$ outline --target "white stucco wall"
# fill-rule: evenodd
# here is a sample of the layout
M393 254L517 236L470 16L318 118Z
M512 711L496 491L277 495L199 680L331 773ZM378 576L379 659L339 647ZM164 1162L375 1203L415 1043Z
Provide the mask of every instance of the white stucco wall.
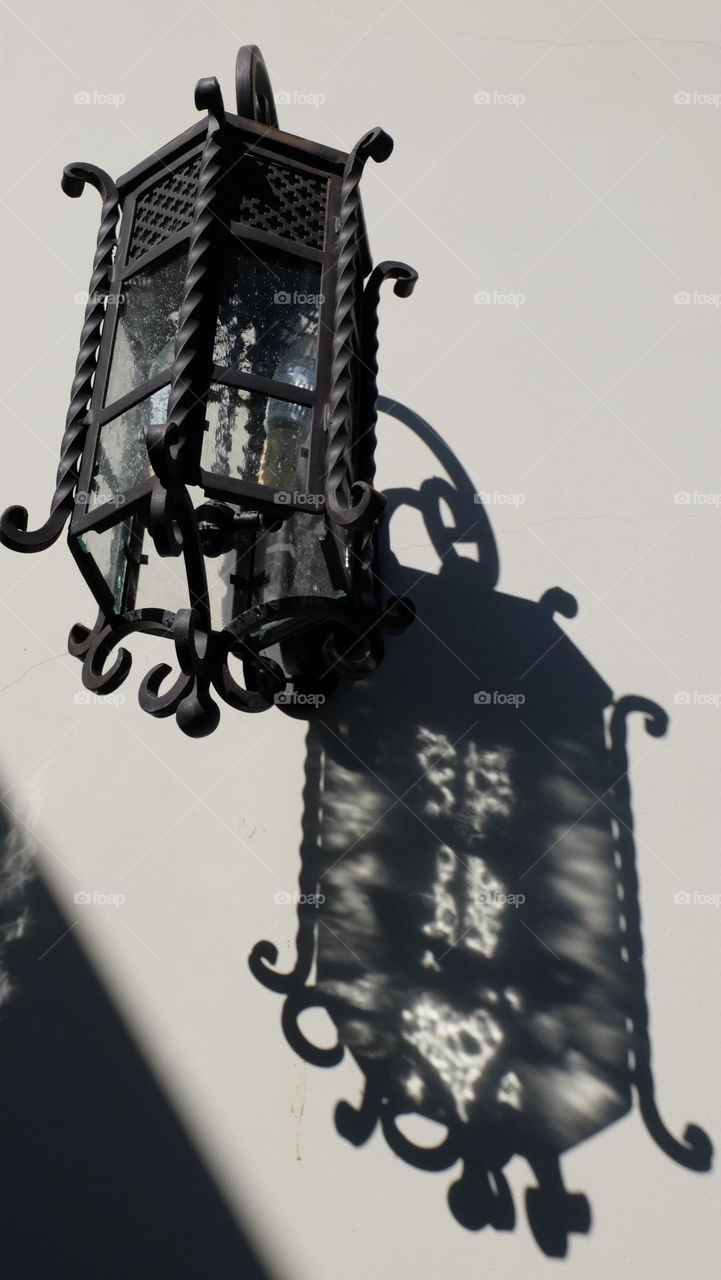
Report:
M119 174L196 118L191 95L198 76L217 74L231 102L235 46L257 41L268 62L284 128L345 149L376 122L392 133L397 148L387 165L367 167L364 196L374 258L402 257L421 272L413 300L384 299L380 389L424 416L447 440L482 491L523 495L521 505L491 504L504 590L534 599L556 583L578 596L580 616L563 626L616 692L649 695L672 713L670 734L655 742L636 729L630 743L658 1100L674 1134L694 1120L718 1140L721 1127L717 1082L720 912L709 905L677 905L676 892L718 893L719 708L704 696L721 693L719 408L720 270L719 110L702 96L719 92L721 16L710 0L604 3L386 0L154 3L16 1L0 7L4 139L0 205L3 463L0 503L23 502L39 524L51 489L82 314L72 295L86 288L99 208L93 192L71 204L59 191L62 166L73 159L94 161ZM522 1215L513 1234L467 1233L451 1218L444 1197L449 1178L412 1171L393 1156L378 1135L357 1151L336 1135L332 1115L337 1098L358 1096L361 1076L350 1060L328 1073L296 1060L280 1032L280 1002L251 979L245 958L257 939L269 937L292 959L295 916L272 897L297 882L305 728L274 711L253 719L225 711L218 732L203 742L186 741L171 722L150 720L135 704L143 645L119 705L78 704L79 667L64 649L70 624L93 621L93 606L63 542L41 557L0 556L2 676L0 771L7 805L38 834L41 869L215 1177L278 1276L311 1280L479 1275L547 1277L561 1265L539 1254ZM711 1276L718 1253L718 1182L676 1167L652 1145L635 1113L567 1157L567 1186L587 1192L595 1215L590 1236L573 1238L569 1270L593 1280ZM380 486L415 483L428 474L428 457L399 443L399 424L385 417L380 424ZM399 519L395 544L406 563L436 569L422 530ZM123 908L74 906L80 889L125 893ZM125 95L121 106L75 104L78 90ZM473 302L478 292L523 295L523 305ZM509 1176L518 1196L530 1179L518 1163Z

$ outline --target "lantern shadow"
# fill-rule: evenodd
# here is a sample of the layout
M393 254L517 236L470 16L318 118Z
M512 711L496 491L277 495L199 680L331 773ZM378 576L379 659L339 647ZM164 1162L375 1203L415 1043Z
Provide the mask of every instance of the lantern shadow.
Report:
M491 525L461 465L431 427L407 408L381 401L380 406L421 439L446 472L412 489L390 491L386 535L402 505L419 511L441 564L435 575L404 567L387 542L379 551L376 569L385 591L412 598L418 616L409 632L389 640L379 672L334 696L309 722L298 906L297 963L290 974L276 971L277 948L271 941L257 943L249 961L256 978L285 997L281 1022L290 1045L311 1064L333 1067L348 1049L366 1078L359 1108L341 1100L336 1109L337 1131L358 1146L379 1126L394 1153L417 1168L438 1171L462 1164L447 1196L454 1217L467 1228L513 1229L517 1215L504 1169L515 1154L526 1158L538 1182L526 1192L526 1213L537 1244L549 1256L565 1256L570 1232L588 1232L592 1216L586 1196L564 1189L561 1154L627 1114L635 1090L647 1128L665 1152L689 1168L708 1169L712 1146L703 1131L691 1125L679 1142L665 1128L655 1107L644 986L637 877L625 740L627 717L640 711L649 734L662 736L668 720L661 708L639 697L618 699L560 627L553 614L575 615L574 597L554 586L536 603L497 591L498 561ZM323 1008L338 1030L333 1048L314 1045L306 1023ZM419 1120L441 1140L418 1139Z
M48 1276L71 1275L78 1280L126 1280L130 1276L173 1276L175 1280L196 1280L199 1275L267 1280L267 1275L200 1159L93 970L74 931L37 872L27 840L0 807L0 1129L4 1175L3 1223L0 1235L0 1273L9 1280L47 1280Z

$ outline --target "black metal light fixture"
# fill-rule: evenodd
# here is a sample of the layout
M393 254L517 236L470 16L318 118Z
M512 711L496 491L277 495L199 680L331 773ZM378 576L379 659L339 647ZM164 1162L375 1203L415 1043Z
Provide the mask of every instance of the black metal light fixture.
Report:
M51 511L43 527L29 532L27 510L11 506L1 518L0 540L15 551L39 551L55 543L69 518L68 544L100 608L94 629L77 624L68 636L70 653L82 660L82 683L91 691L110 694L126 678L131 662L128 650L113 648L134 631L174 640L180 674L163 662L146 674L139 691L140 705L155 717L175 714L182 731L200 737L215 729L220 714L210 689L236 709L259 712L275 704L300 715L342 677L365 676L381 661L383 626L402 627L413 617L408 601L380 600L373 575L374 533L385 499L373 486L377 387L377 310L382 282L392 278L397 295L411 294L417 272L398 261L372 267L359 189L365 161L387 159L393 140L376 127L348 154L279 131L267 68L256 46L240 49L236 66L237 116L226 113L217 79L199 80L194 101L208 116L116 181L94 165L72 164L63 171L62 190L76 198L91 183L103 197L100 227Z

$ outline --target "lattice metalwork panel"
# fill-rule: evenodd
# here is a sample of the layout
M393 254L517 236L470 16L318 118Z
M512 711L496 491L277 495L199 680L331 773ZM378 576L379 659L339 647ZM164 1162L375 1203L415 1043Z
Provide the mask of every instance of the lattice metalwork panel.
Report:
M127 259L131 262L192 222L200 162L200 154L164 177L137 199L134 220Z
M322 249L324 244L327 192L327 180L303 173L274 162L262 164L248 160L240 166L240 195L235 212L237 219L252 227L302 242L317 249Z

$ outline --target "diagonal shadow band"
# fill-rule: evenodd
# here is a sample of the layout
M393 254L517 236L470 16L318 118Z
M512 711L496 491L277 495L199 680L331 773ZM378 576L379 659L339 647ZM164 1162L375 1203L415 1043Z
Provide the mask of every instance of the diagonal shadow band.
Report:
M5 1182L0 1271L7 1280L45 1280L52 1275L71 1275L78 1280L126 1280L130 1276L172 1276L174 1280L196 1280L199 1275L267 1280L266 1270L214 1183L86 957L72 922L65 918L34 866L27 840L0 809L0 1032L2 1081L0 1114Z

